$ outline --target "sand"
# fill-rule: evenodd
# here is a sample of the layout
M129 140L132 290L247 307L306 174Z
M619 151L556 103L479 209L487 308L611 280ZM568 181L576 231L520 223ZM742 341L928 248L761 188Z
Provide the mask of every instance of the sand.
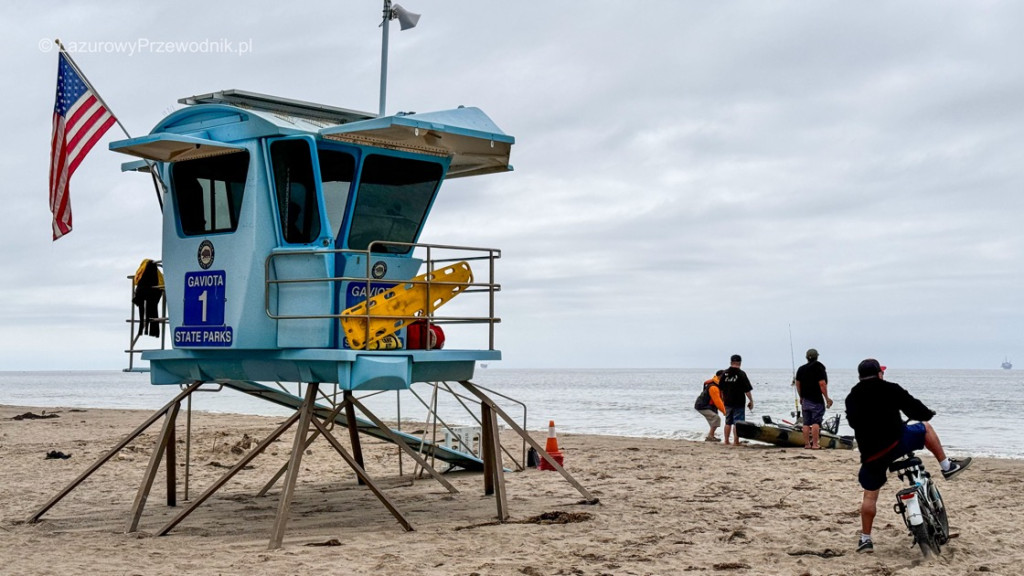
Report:
M581 494L555 472L532 469L506 474L510 522L498 524L494 497L484 496L481 473L453 473L445 476L461 491L453 496L431 477L411 478L413 463L406 456L400 477L395 447L367 438L363 445L368 470L416 529L407 533L322 438L305 455L282 548L267 549L278 509L278 488L261 498L255 495L286 459L293 437L290 431L166 536L152 536L186 504L183 492L185 457L184 414L178 432L178 508L166 506L166 475L158 474L136 533L125 534L132 505L159 430L159 422L34 523L25 520L150 415L146 412L97 409L81 410L0 406L0 574L220 575L225 574L526 575L679 574L1024 574L1024 461L981 459L954 481L937 480L949 507L953 538L938 559L924 559L891 507L898 484L894 476L883 489L874 533L875 553L855 554L860 500L855 452L787 449L754 444L736 447L692 441L558 434L567 469L601 504L583 505ZM283 418L193 413L189 489L193 499L241 457L247 438L262 440ZM502 441L518 458L522 445L506 430ZM16 415L45 411L57 418L13 420ZM46 459L54 450L72 456L66 459ZM543 442L547 430L533 433Z

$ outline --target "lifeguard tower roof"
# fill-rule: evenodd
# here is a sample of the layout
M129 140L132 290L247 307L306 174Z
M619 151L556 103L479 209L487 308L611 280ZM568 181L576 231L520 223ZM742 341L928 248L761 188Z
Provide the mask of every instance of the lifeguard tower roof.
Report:
M153 129L150 135L111 143L111 150L163 162L179 161L234 151L239 148L224 145L233 140L305 133L328 139L452 158L446 178L452 178L510 171L509 157L514 138L506 134L479 108L461 106L455 109L421 114L401 113L392 116L378 117L370 113L239 90L225 90L217 92L180 98L177 102L191 106L172 113ZM246 124L246 129L232 132L214 129L233 117L231 108L245 110L252 118L236 118L232 124ZM185 136L184 132L193 132L204 126L214 130L216 137L208 139ZM136 170L145 164L129 163L124 165L125 170Z

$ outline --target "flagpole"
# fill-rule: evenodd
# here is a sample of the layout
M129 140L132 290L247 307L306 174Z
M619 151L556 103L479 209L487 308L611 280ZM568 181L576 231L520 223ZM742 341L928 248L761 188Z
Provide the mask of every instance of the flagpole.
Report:
M379 103L379 117L385 116L385 110L387 83L388 49L389 30L392 11L391 4L391 0L384 0L383 18L382 27L382 43L381 66Z
M106 109L111 111L116 123L120 127L127 138L133 138L121 122L117 115L113 113L111 108L104 100L71 56L65 49L60 40L56 38L55 42L59 48L59 52L67 58L69 63L78 75L82 78L85 83L92 91L95 95L97 99Z
M382 28L381 69L379 103L379 117L385 117L387 84L388 51L390 20L399 19L401 31L415 27L421 15L407 11L397 4L393 4L392 0L383 0L383 20L380 26Z
M114 114L111 107L107 104L99 93L88 79L84 73L67 51L59 39L55 39L60 54L66 57L68 62L75 71L82 79L98 100L106 109L110 111L117 124L127 138L131 139L132 137L120 120L118 115ZM161 193L163 189L162 184L157 176L155 164L148 159L143 159L147 165L151 174L161 212L163 211L163 202Z

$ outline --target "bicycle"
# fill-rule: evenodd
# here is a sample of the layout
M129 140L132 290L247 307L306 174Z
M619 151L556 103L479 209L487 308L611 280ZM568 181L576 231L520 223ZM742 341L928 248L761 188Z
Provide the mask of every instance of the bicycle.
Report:
M931 554L940 555L941 546L949 541L949 527L947 514L943 499L929 472L925 470L922 461L911 452L905 457L890 464L888 468L889 472L896 472L900 480L906 479L909 485L897 493L897 500L893 510L900 514L914 539L912 546L918 545L926 558Z

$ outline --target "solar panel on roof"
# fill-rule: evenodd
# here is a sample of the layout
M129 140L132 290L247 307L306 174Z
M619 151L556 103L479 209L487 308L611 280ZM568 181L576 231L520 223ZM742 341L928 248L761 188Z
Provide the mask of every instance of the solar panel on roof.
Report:
M374 114L309 102L246 91L233 89L201 95L196 95L178 99L179 103L188 105L207 104L226 104L261 111L285 114L308 119L326 121L336 125L376 118Z

